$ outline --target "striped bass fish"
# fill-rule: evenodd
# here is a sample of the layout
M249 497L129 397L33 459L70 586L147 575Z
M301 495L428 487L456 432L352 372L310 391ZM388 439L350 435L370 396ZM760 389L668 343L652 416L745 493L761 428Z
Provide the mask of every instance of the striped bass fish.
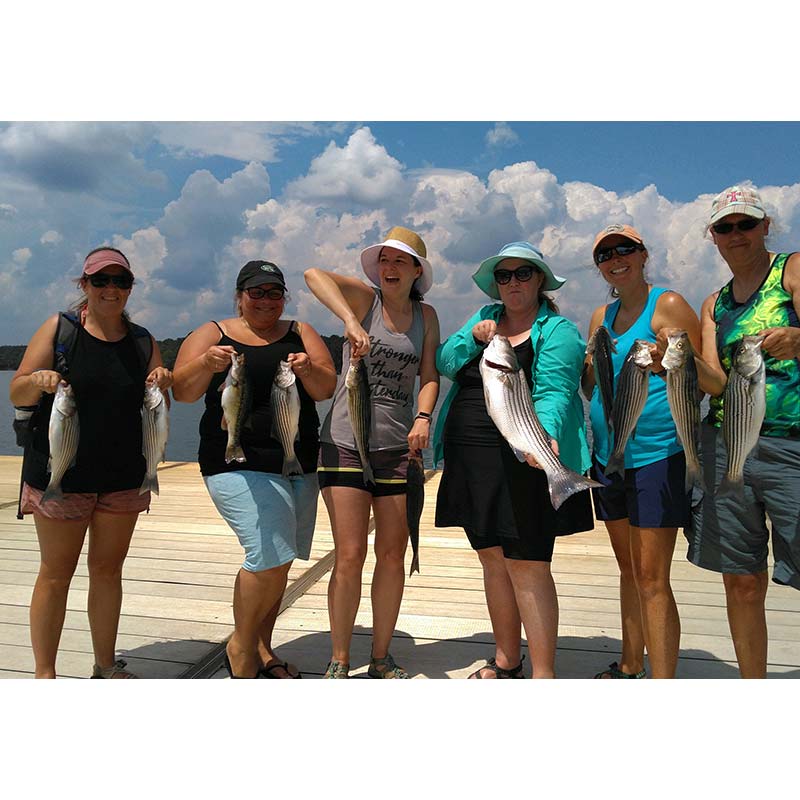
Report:
M487 412L500 433L512 448L519 459L524 462L524 454L532 454L547 475L551 503L556 510L573 494L586 489L601 486L597 482L579 475L562 464L551 448L551 439L536 416L530 390L523 370L519 366L516 355L508 339L501 335L494 335L483 354L479 367L483 383Z
M374 476L369 460L369 439L371 423L371 411L370 390L366 364L362 358L351 360L345 379L345 383L347 391L347 407L357 449L359 453L362 465L364 482L374 484Z
M614 448L604 472L606 477L615 473L624 477L625 450L629 438L634 432L648 396L650 371L649 366L653 363L647 340L636 339L631 347L619 375L612 410L612 422L614 437Z
M296 383L296 377L289 361L281 361L275 375L270 396L270 402L272 418L272 434L282 445L284 456L282 471L282 476L287 477L291 475L303 475L303 470L295 454L294 444L299 438L300 399Z
M50 479L42 498L42 502L62 498L61 481L66 471L74 464L79 444L79 420L73 388L62 380L58 385L52 407L49 424L49 440L50 456L48 466L50 473Z
M765 366L761 346L764 336L744 336L733 348L732 365L723 397L723 412L722 431L728 454L726 473L717 491L719 495L741 493L743 489L743 471L745 460L757 444L765 413L766 402L765 385Z
M601 324L592 334L586 348L586 353L592 356L592 361L595 379L606 422L609 438L612 434L612 413L614 389L614 370L612 360L612 353L618 352L608 329Z
M167 403L163 393L156 384L146 384L142 415L143 453L146 463L146 473L142 484L139 490L139 495L149 491L159 494L159 487L157 473L157 465L165 460L165 452L169 431L169 423Z
M412 546L412 560L409 573L409 578L415 571L419 573L419 525L425 499L424 490L425 477L422 461L419 456L411 456L408 463L407 476L406 509L409 534Z
M686 464L685 489L689 492L696 481L705 490L699 458L700 422L701 415L699 399L701 395L698 384L698 378L692 345L686 331L682 331L668 335L668 345L661 363L667 372L666 378L667 398L678 436L684 449Z
M245 367L245 355L233 352L231 356L231 366L224 382L220 387L222 394L221 402L223 411L222 428L228 432L228 440L225 452L225 463L238 462L245 462L246 458L240 443L241 431L249 415L251 393Z

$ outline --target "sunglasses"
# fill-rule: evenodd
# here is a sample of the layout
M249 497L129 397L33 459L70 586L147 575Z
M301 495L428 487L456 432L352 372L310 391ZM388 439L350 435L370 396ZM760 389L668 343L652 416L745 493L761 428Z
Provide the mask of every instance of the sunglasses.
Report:
M539 271L531 266L520 266L515 270L499 269L494 272L494 277L497 284L502 285L506 285L511 281L512 277L516 278L518 282L526 282L530 280L534 273Z
M126 290L132 287L134 280L132 276L128 274L115 275L99 274L93 274L88 276L88 280L94 288L102 288L107 287L110 283L120 289Z
M620 244L615 246L601 249L596 252L595 257L595 261L598 265L607 261L613 258L615 254L619 256L627 256L638 250L644 250L643 245L633 244Z
M741 232L753 230L763 220L753 218L749 218L735 223L727 222L719 222L710 227L715 233L723 235L729 234L735 229Z
M284 298L284 290L280 288L275 288L265 289L261 287L253 287L242 290L247 294L250 299L257 300L263 299L265 296L272 300L279 300Z

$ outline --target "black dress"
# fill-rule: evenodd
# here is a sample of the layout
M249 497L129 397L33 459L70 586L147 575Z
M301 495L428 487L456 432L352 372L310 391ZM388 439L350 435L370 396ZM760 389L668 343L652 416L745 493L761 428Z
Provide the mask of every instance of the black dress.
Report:
M594 522L589 491L573 494L556 512L550 501L546 474L518 460L487 414L479 366L481 353L459 371L456 377L459 389L449 409L444 432L444 468L437 497L435 523L437 527L463 527L474 549L502 544L506 557L524 560L550 560L555 536L594 529ZM532 387L533 347L529 338L513 348L529 383Z

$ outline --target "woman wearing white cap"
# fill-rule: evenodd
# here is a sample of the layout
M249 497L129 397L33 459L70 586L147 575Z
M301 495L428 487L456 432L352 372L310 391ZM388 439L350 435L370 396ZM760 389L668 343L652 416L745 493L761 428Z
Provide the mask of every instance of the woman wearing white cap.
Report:
M127 256L114 248L102 247L87 254L78 284L84 295L68 311L52 316L34 333L10 386L11 402L16 406L39 404L31 420L30 440L24 460L20 514L33 513L42 559L31 602L30 625L36 678L55 678L58 647L64 621L69 587L88 529L89 535L88 568L89 577L88 612L95 661L92 678L137 678L114 653L122 598L121 572L138 515L149 507L151 493L144 485L146 466L142 451L142 408L146 382L166 391L172 383L172 373L163 366L156 340L144 329L130 322L125 310L135 280ZM63 463L50 448L49 423L56 393L60 388L59 408L69 412L75 403L78 424L65 424L62 450L66 453L68 441L78 448L72 463L63 474L59 486L50 486L48 458Z
M590 320L589 336L604 325L617 346L612 358L615 387L628 352L636 340L649 341L654 363L648 379L648 396L634 435L627 440L623 462L615 470L610 462L613 444L592 366L592 355L587 355L582 382L584 393L591 402L590 412L593 436L593 477L604 485L593 491L596 517L605 522L620 570L620 598L622 629L622 658L594 676L598 678L645 678L644 651L646 646L652 678L674 678L678 658L680 637L680 619L670 583L670 568L678 529L690 520L690 492L686 487L686 461L667 400L665 382L656 345L657 335L663 327L686 330L695 352L700 353L700 325L696 314L680 294L649 284L644 273L649 254L640 234L628 224L611 224L598 233L593 244L593 259L603 279L610 285L613 302L597 307ZM701 387L707 389L704 376L700 376Z
M345 324L343 363L332 406L322 426L318 477L331 522L337 558L327 592L333 653L325 675L328 679L349 677L351 638L360 599L363 566L366 556L370 507L374 513L376 564L372 582L373 641L368 675L374 678L408 678L408 673L394 662L389 650L404 590L404 559L408 537L406 517L406 474L409 456L429 446L431 416L438 396L439 383L434 354L439 343L439 324L434 308L420 301L432 284L432 271L422 238L406 228L394 227L384 241L361 252L361 266L374 287L361 280L318 269L306 270L305 279L313 294ZM362 444L368 464L363 464L349 415L345 379L350 366L361 360L366 365L371 416L367 443ZM414 385L419 374L420 384L414 417Z
M587 490L571 495L556 512L550 500L547 478L531 454L521 463L488 416L479 365L485 347L496 333L509 338L528 383L537 417L553 440L553 449L566 467L583 474L590 464L579 384L585 345L575 324L563 317L545 291L559 289L566 280L553 274L540 252L527 242L514 242L503 247L497 255L483 261L472 279L495 303L482 307L460 330L450 336L437 350L437 368L454 383L440 411L434 439L434 462L444 457L444 468L436 504L436 525L441 527L462 526L482 565L487 604L496 643L495 655L468 677L485 679L523 678L520 625L524 627L534 678L555 678L555 660L559 614L557 594L551 572L551 562L556 536L593 529L591 503Z
M758 192L748 186L728 187L713 199L708 225L711 238L732 273L732 280L705 300L701 309L703 356L718 376L721 392L731 371L733 350L743 336L761 336L765 370L765 411L757 444L745 461L741 491L722 492L718 489L728 461L721 431L726 411L720 397L712 396L702 435L703 468L707 492L695 507L691 528L685 529L689 542L689 560L703 568L722 573L727 602L728 619L741 677L766 677L768 636L764 603L769 580L767 559L771 534L764 515L770 516L773 560L772 581L800 589L800 531L796 504L800 489L800 253L778 253L768 250L766 240L771 223Z

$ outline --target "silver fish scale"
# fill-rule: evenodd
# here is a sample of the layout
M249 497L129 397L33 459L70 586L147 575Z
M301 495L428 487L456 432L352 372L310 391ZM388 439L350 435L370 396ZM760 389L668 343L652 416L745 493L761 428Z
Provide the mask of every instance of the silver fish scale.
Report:
M764 391L765 369L763 360L758 371L751 379L743 376L736 370L735 366L731 369L724 395L723 405L724 413L722 425L722 431L728 454L728 459L725 479L727 483L738 484L742 481L744 462L757 443L765 411L765 398Z
M628 440L636 425L646 403L649 391L649 370L638 366L630 354L626 360L620 373L614 400L612 415L614 434L614 448L606 469L606 476L610 466L615 471L613 464L622 461L624 475L624 453Z
M348 413L357 449L360 455L365 483L374 483L373 471L369 462L369 436L371 424L371 417L370 394L366 365L362 358L355 363L351 363L346 376L347 400Z
M686 485L688 489L691 485L693 476L700 477L700 471L698 445L700 425L700 406L697 400L699 391L697 371L693 355L690 353L681 366L667 370L666 382L668 403L676 428L677 433L685 452L687 476Z
M43 496L43 501L60 496L61 492L60 484L64 474L74 461L77 453L79 441L79 417L71 389L59 386L53 403L48 432L50 451L50 480ZM71 413L65 413L60 409L65 406L66 411Z
M302 474L302 470L296 458L294 444L298 435L300 411L300 400L295 380L287 386L280 386L274 382L272 388L270 398L274 425L277 433L277 437L281 444L284 452L283 475L287 476L293 474Z
M614 375L612 358L611 354L617 352L609 331L605 326L601 325L594 332L587 347L587 353L592 354L593 369L609 436L610 438L613 428L613 415Z
M146 474L139 491L140 495L149 490L158 495L157 465L164 460L168 434L168 414L163 396L158 388L154 390L162 398L152 405L152 398L146 398L142 411L143 453L146 463Z

